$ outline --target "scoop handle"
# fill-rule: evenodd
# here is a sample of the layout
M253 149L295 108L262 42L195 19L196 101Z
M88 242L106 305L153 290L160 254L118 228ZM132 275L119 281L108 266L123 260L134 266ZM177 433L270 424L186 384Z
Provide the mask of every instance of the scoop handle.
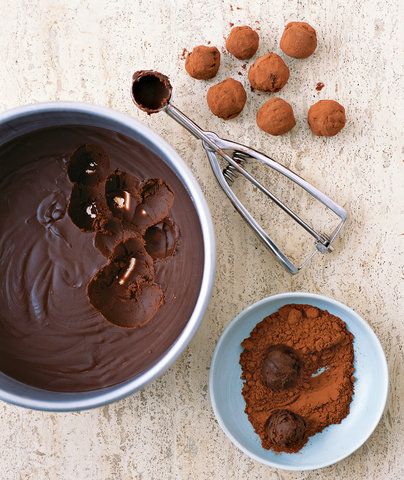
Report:
M191 133L196 138L208 144L212 149L216 151L218 149L218 145L214 142L211 139L207 132L203 130L193 121L172 104L168 103L162 110L169 116Z

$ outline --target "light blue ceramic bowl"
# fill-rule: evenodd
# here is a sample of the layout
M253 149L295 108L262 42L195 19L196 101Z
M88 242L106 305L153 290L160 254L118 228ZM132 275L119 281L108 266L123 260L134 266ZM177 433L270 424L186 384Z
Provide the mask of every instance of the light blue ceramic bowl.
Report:
M227 327L220 338L215 350L210 368L209 389L212 406L218 422L226 434L236 446L252 458L264 464L277 468L288 470L310 470L325 467L341 460L350 455L366 441L375 429L384 411L388 392L388 371L385 356L379 340L366 322L350 308L332 299L319 295L304 293L285 293L266 298L252 305L239 314ZM262 448L258 437L254 431L244 411L245 403L241 393L242 385L239 359L242 349L240 343L247 337L258 322L284 305L292 303L309 304L327 310L345 321L348 329L354 334L355 370L355 390L349 414L339 425L331 425L320 433L312 437L300 452L291 454L268 451Z

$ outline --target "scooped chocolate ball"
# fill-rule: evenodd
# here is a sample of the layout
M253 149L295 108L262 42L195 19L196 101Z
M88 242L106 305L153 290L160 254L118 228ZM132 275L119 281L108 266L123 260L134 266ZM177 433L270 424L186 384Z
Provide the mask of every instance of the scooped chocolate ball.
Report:
M105 186L105 196L107 204L112 214L116 217L126 221L131 222L134 216L137 206L141 203L140 186L140 180L136 177L126 172L122 172L117 169L107 178Z
M159 259L168 257L173 255L177 245L179 233L178 228L174 223L171 218L166 218L161 222L148 228L144 234L145 247L150 256L154 259Z
M246 102L247 96L243 85L238 81L231 78L228 78L223 81L209 88L207 95L207 99L208 105L213 114L225 120L235 118L242 110Z
M346 121L345 110L343 106L334 100L321 100L311 106L308 112L308 122L314 135L321 136L333 136L340 132L345 125Z
M71 156L69 160L67 171L70 181L75 183L79 183L83 185L94 186L107 178L110 166L110 160L108 154L100 147L97 145L85 144L77 148Z
M262 365L262 375L263 381L267 387L274 391L279 391L290 387L294 385L298 377L301 367L301 363L295 351L291 348L285 345L274 345L269 348Z
M145 112L149 115L160 111L167 105L170 100L172 92L172 87L168 77L165 75L159 72L151 70L142 70L138 71L135 71L132 78L132 98L136 106Z
M292 107L289 103L282 99L277 97L273 97L263 104L256 114L256 121L259 128L268 133L275 136L281 135L291 130L296 124L296 123Z
M187 56L185 64L185 69L192 78L204 80L213 78L217 74L220 64L220 52L216 47L202 46L196 46Z
M313 54L317 46L317 38L315 29L305 22L289 22L286 26L280 41L280 47L285 54L294 58L306 58Z
M272 413L266 425L266 431L269 439L274 446L284 448L298 445L304 443L306 434L306 423L303 417L289 410L284 409L280 410L277 410Z
M276 92L282 89L289 79L289 69L280 56L273 52L270 53L258 58L250 68L249 70L248 77L252 88L262 91L269 92Z
M226 47L228 51L238 59L243 60L251 58L256 52L258 48L259 44L259 37L256 31L248 26L237 26L232 29L226 41Z

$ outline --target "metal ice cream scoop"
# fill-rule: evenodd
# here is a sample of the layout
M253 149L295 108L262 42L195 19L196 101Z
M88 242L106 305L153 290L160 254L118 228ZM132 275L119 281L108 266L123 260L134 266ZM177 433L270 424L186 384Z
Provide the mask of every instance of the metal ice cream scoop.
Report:
M298 175L266 155L245 145L220 138L217 134L203 130L170 102L172 89L169 79L161 73L149 70L135 72L133 76L132 89L132 97L135 104L141 109L149 114L163 111L185 128L197 138L201 140L213 170L218 182L236 209L268 249L274 254L277 259L290 273L295 274L318 252L325 253L333 251L332 244L340 232L347 218L347 212L330 198ZM232 188L233 183L240 173L294 220L307 232L313 237L315 247L310 255L298 266L293 263L271 238L237 196ZM339 221L334 230L329 233L319 233L286 205L244 168L245 164L254 160L280 173L302 188L318 201L330 210L338 217ZM222 170L219 161L219 156L227 161L228 165Z

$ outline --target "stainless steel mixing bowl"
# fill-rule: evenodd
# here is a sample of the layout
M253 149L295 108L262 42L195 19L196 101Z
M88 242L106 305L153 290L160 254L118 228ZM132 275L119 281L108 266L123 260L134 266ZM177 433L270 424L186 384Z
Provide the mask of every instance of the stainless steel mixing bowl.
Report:
M215 237L210 213L202 192L196 180L176 151L159 136L147 127L132 118L108 109L87 104L56 102L22 107L0 114L0 145L28 133L47 127L69 125L84 125L105 128L125 135L139 142L154 152L172 169L188 191L197 212L201 224L204 248L204 266L202 282L198 298L193 311L184 329L174 343L159 361L150 368L128 381L110 387L82 393L64 393L48 391L29 386L0 373L0 400L28 408L49 411L74 411L98 407L120 399L137 391L164 372L178 357L186 347L200 325L209 301L214 280L215 262Z

